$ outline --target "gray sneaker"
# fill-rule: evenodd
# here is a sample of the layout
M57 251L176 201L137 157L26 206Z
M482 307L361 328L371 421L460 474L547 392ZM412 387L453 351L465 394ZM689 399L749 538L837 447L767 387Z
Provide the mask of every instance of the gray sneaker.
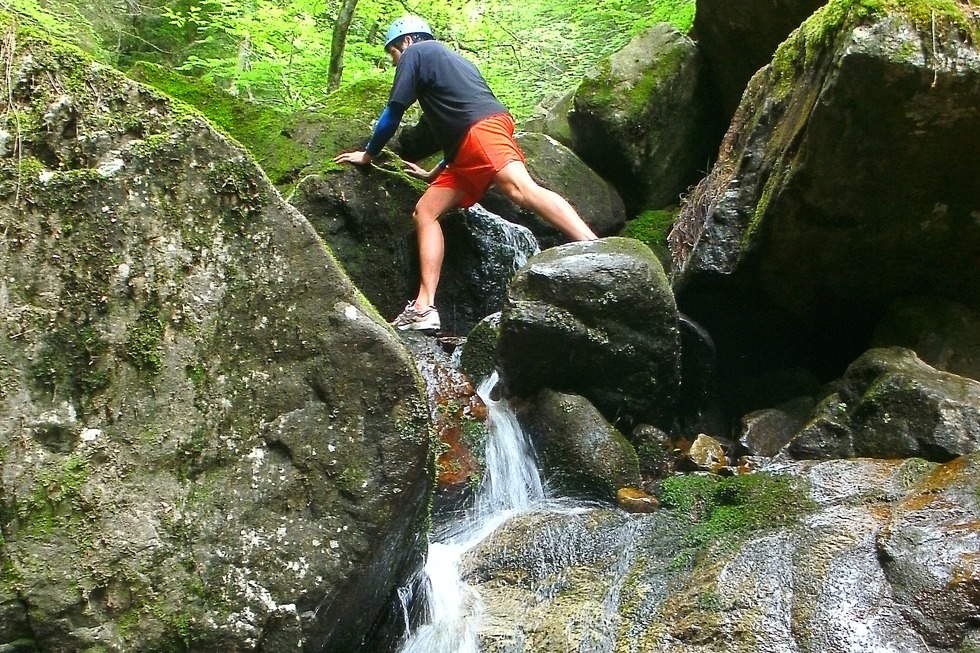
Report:
M423 331L436 330L440 329L441 325L440 318L437 309L433 306L422 312L417 311L414 307L414 301L409 301L406 307L390 324L399 330L418 330Z

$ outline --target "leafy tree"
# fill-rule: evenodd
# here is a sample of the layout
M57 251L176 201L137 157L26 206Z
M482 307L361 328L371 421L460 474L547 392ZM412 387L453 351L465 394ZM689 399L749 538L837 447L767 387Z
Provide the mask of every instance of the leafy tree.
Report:
M100 59L126 70L139 60L160 63L219 86L239 96L290 111L321 106L336 85L391 78L392 71L381 48L384 30L393 19L407 12L425 16L437 37L475 61L495 92L519 120L532 115L540 102L550 103L572 88L597 61L617 50L642 29L656 22L670 21L686 31L693 20L694 0L598 0L590 4L573 0L280 0L0 0L1 5L57 36L78 42Z
M343 68L343 58L347 35L358 0L343 0L340 12L334 26L331 44L328 84L328 90L332 91L340 86Z

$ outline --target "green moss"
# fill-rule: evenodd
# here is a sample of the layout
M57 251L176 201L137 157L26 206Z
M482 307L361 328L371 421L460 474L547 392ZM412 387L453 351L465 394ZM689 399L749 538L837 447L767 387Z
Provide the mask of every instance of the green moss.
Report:
M163 362L161 342L165 331L165 326L156 303L150 303L140 311L139 318L127 328L126 340L124 346L124 357L128 360L139 370L157 374L162 370Z
M34 481L28 498L18 501L16 512L20 521L30 536L47 536L55 530L77 522L81 519L82 508L80 504L81 488L89 477L89 465L87 460L80 456L70 455L60 462L54 461L42 469Z
M204 365L198 361L185 366L185 372L196 390L200 390L203 388L206 378L206 371Z
M712 475L693 475L672 477L664 480L661 495L662 506L678 513L693 523L686 539L689 546L695 548L716 544L723 540L743 536L754 531L795 523L800 517L816 509L801 481L796 478L761 473L729 477L720 477Z
M188 77L158 65L141 62L129 71L129 75L192 107L203 115L221 131L245 147L274 184L284 191L288 191L296 181L309 174L339 169L332 156L352 142L365 142L369 134L369 123L382 111L387 95L387 80L368 80L345 86L327 96L323 110L290 114L243 100L204 80ZM304 143L307 132L312 132L316 135Z
M496 349L499 336L499 323L494 320L482 320L470 330L464 343L460 359L460 369L477 383L488 376L494 371L496 363Z
M904 488L909 489L914 487L937 468L939 464L919 458L909 458L903 462L899 470L898 475Z
M832 45L832 41L847 23L860 24L891 14L904 17L916 28L925 34L932 34L934 29L943 35L952 29L964 32L973 43L980 42L980 28L976 19L970 17L961 4L952 0L832 0L807 19L777 50L772 61L772 71L774 82L774 97L777 101L785 97L795 87L798 71L806 69L820 52Z
M667 266L672 261L668 247L667 237L680 212L680 207L667 209L646 211L632 220L628 221L620 235L641 241L651 249L663 265Z

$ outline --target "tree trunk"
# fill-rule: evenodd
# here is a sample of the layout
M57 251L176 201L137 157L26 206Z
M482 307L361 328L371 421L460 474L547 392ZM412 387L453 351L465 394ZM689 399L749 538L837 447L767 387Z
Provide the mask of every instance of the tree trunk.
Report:
M334 27L331 46L331 52L328 73L328 91L336 90L340 86L344 64L343 57L347 33L353 18L355 8L358 0L344 0Z

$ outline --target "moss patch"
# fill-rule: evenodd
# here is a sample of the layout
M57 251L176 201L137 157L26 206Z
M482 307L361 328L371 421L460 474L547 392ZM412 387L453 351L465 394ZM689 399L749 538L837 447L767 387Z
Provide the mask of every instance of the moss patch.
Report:
M125 357L140 370L155 374L160 372L163 366L161 342L164 334L164 323L160 316L158 307L154 304L148 304L140 313L138 320L128 327L125 345Z
M777 100L785 97L795 85L796 71L806 69L820 52L831 46L834 39L848 23L859 24L891 14L904 17L916 28L926 34L938 33L944 35L951 30L963 31L973 43L980 42L980 24L964 10L963 6L954 0L831 0L808 19L779 47L774 55L772 67L775 82L774 93Z
M387 81L369 80L347 86L328 95L321 110L290 114L243 100L210 83L183 75L158 65L142 62L128 72L131 77L148 84L200 111L220 130L243 145L252 155L274 184L286 192L302 177L335 169L333 158L337 152L347 148L352 139L365 142L370 134L370 122L380 114L387 97Z
M675 476L664 480L661 493L661 505L691 522L692 526L685 539L688 547L696 550L734 538L739 539L752 532L795 523L800 517L813 511L816 507L800 479L761 473L729 477L706 475Z
M651 249L663 265L667 267L672 260L667 243L667 237L680 212L679 207L666 209L646 211L632 220L628 221L620 235L641 241Z

